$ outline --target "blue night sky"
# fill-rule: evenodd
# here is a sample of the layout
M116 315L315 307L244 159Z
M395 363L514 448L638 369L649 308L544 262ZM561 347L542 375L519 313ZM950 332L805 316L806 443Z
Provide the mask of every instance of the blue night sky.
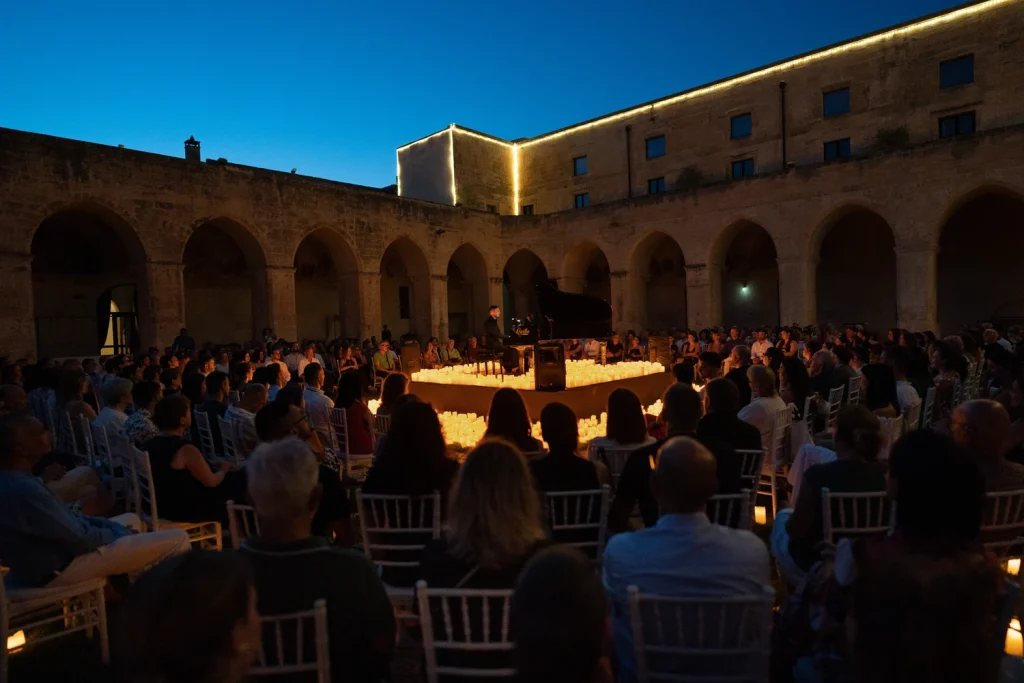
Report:
M405 0L354 3L343 0L239 0L112 2L17 0L5 4L0 23L0 126L179 156L189 134L202 141L203 157L224 157L235 162L380 187L394 182L396 147L454 122L508 139L531 136L960 4L949 0L738 0L719 2L689 0L618 2L591 0L488 2Z

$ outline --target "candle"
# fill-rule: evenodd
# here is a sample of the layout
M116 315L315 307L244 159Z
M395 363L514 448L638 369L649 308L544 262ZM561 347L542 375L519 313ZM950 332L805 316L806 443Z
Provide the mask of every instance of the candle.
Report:
M1012 618L1007 631L1004 648L1006 654L1015 657L1020 657L1024 656L1024 639L1021 632L1020 623L1017 618Z
M1017 576L1019 572L1021 560L1020 558L1012 558L1007 561L1006 572L1012 576Z
M754 510L754 514L755 522L760 525L767 525L766 506L755 506Z
M26 642L25 634L23 630L19 630L7 638L7 650L9 651L16 650L24 646Z

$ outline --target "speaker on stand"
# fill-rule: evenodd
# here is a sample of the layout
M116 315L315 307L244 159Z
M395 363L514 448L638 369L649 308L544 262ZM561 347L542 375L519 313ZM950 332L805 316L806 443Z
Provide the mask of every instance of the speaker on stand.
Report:
M566 371L565 350L563 345L559 343L539 343L534 346L533 365L535 376L535 390L540 391L554 392L566 390Z

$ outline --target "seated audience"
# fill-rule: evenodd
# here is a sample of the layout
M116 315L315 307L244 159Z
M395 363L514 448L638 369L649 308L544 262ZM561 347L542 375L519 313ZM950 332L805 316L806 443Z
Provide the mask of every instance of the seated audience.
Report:
M735 450L758 450L762 448L762 437L757 427L737 417L739 393L734 383L724 378L718 378L708 383L705 388L705 411L698 423L696 434L698 440L704 443L724 442L730 444Z
M897 391L895 376L890 366L881 364L870 364L863 368L861 378L861 395L860 399L867 408L880 417L887 418L893 418L900 415L900 403Z
M128 514L110 519L86 516L71 510L32 472L40 459L50 451L49 434L38 420L24 413L9 413L0 417L0 556L9 572L4 581L10 588L61 587L96 578L133 573L175 554L189 551L188 534L182 530L171 530L142 534L143 526L137 515Z
M786 409L786 403L776 393L774 374L769 367L753 365L748 368L747 375L752 392L751 402L740 410L738 414L739 419L756 427L760 433L762 446L768 450L772 447L776 413Z
M237 554L199 551L166 560L140 576L117 611L112 638L114 667L120 680L129 683L241 683L258 656L261 632L253 574L247 562Z
M751 402L752 396L752 390L747 371L751 367L749 347L742 344L737 344L732 347L729 358L729 371L725 377L734 382L739 392L741 410Z
M629 389L619 388L614 390L608 395L607 408L606 436L593 439L590 443L591 450L595 452L601 448L629 448L653 443L654 439L648 436L646 421L639 397Z
M691 438L674 436L658 450L652 485L661 514L655 527L614 536L609 541L604 555L603 582L611 607L615 644L620 660L620 681L635 681L637 676L629 617L627 587L636 585L642 593L673 597L763 597L770 602L773 595L769 557L763 542L750 532L710 523L705 512L708 499L719 492L716 458L707 448Z
M606 361L609 363L615 363L624 359L624 347L618 334L617 333L612 335L611 339L606 348Z
M583 355L588 359L593 360L597 360L600 353L600 344L599 340L595 338L591 338L586 341L583 347Z
M121 378L114 378L101 386L101 394L104 405L92 424L103 427L109 425L118 430L122 430L127 419L126 409L131 404L133 383L129 380Z
M835 372L836 360L834 355L829 351L822 349L812 354L809 371L811 390L827 402L831 389L845 386L845 380ZM846 393L844 389L844 398Z
M346 455L371 455L374 450L374 434L373 415L362 401L362 383L357 373L343 373L339 379L338 392L334 406L345 410L345 414L348 451ZM340 446L344 449L344 442Z
M23 388L19 385L8 384L4 385L0 385L0 414L4 414L10 412L22 412L28 409L28 397Z
M802 362L794 356L786 356L781 363L779 377L780 383L779 396L787 404L793 404L796 408L796 416L799 420L804 418L803 412L805 408L806 399L813 394L809 376L806 368Z
M73 371L66 371L61 375L56 394L55 408L59 411L67 411L70 419L70 425L74 432L76 443L85 444L90 436L82 433L80 416L84 416L91 422L95 421L97 416L92 407L85 401L85 397L91 389L91 385L87 376L83 371ZM60 429L66 428L67 424L61 424Z
M145 449L145 444L154 437L159 435L160 431L152 421L153 413L157 404L163 397L163 389L159 383L147 381L142 381L135 384L132 390L133 403L136 410L129 416L124 425L123 432L138 448Z
M636 336L630 339L628 348L626 351L626 360L635 362L644 360L646 355L644 349L641 345L640 341Z
M408 393L408 389L409 381L406 375L399 373L392 373L385 378L382 385L380 400L380 404L375 415L386 416L391 415L393 412L395 401L401 396Z
M430 494L436 491L446 498L459 469L458 461L447 457L447 446L437 414L429 404L409 400L392 414L391 428L384 448L370 469L361 489L367 493L417 496Z
M181 371L177 368L169 368L163 370L160 375L160 383L162 384L165 394L168 395L181 391ZM100 392L102 396L102 386Z
M566 360L578 360L582 359L583 351L583 347L579 340L580 339L571 339L568 343L566 349Z
M386 341L381 341L378 347L378 351L373 355L372 362L377 376L384 377L393 372L400 370L400 366L395 362L394 358L390 352L390 344Z
M608 611L600 580L595 574L592 563L580 553L565 547L553 547L537 553L526 566L516 584L510 611L510 636L515 643L519 680L534 683L611 683L614 679L606 652L608 625Z
M395 643L395 619L389 599L373 565L359 553L330 545L326 539L312 533L310 524L321 498L319 466L308 446L297 438L286 438L277 442L260 444L248 463L250 496L259 521L259 534L244 540L240 553L249 560L255 575L259 613L264 616L283 614L309 609L318 598L327 600L329 636L332 666L332 680L368 682L389 678L389 662Z
M836 359L836 363L835 372L837 377L837 381L842 380L847 387L847 395L850 381L855 378L860 374L855 366L854 353L851 347L845 346L835 346L832 351Z
M247 384L240 396L239 403L228 407L225 413L225 419L235 421L235 447L241 457L246 457L254 450L259 441L255 426L255 415L267 402L267 389L265 385L258 383Z
M593 463L577 455L579 441L577 417L571 408L561 403L553 402L546 405L541 412L541 426L543 439L548 446L548 452L545 456L531 460L529 465L538 492L577 491L594 490L600 488L596 466Z
M487 418L487 429L483 438L499 438L508 441L529 457L543 449L542 444L532 436L532 425L525 401L515 389L501 388L496 391L492 398Z
M691 385L696 383L695 367L689 359L672 364L672 372L676 382Z
M445 365L456 365L462 363L462 358L455 344L455 339L449 339L444 347L440 351L440 361Z
M322 430L327 428L327 424L321 424L322 420L326 419L327 411L334 408L334 401L324 393L322 389L325 379L325 373L322 367L316 362L305 364L303 378L305 386L302 393L304 402L317 417L314 421L314 428Z
M441 367L441 360L434 342L429 340L422 356L423 367L429 369L433 369Z
M916 389L907 379L907 374L909 362L909 356L905 348L898 346L886 347L883 357L884 362L891 367L896 381L896 390L900 413L907 417L916 417L913 411L919 411L922 400Z
M209 420L211 435L214 445L215 451L218 456L223 456L223 445L219 422L219 418L226 418L226 411L229 406L230 378L226 373L216 370L207 374L204 381L205 392L201 410L206 413Z
M995 401L980 399L965 402L958 406L952 417L951 430L955 443L974 459L982 473L986 492L1013 491L1024 489L1024 466L1004 458L1004 445L1009 437L1011 425L1009 415L1004 407Z

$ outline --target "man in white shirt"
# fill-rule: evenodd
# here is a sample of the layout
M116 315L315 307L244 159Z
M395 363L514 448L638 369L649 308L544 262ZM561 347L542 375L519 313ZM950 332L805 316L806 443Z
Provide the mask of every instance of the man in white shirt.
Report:
M762 448L771 448L775 422L776 413L786 408L786 404L777 394L775 388L775 375L770 367L762 365L750 365L747 371L752 393L751 402L740 410L737 417L741 420L756 427L761 434Z
M229 406L225 414L225 419L231 421L237 421L235 432L235 445L240 457L247 457L255 448L259 442L255 427L255 414L267 403L267 389L263 384L251 383L245 387L238 404Z
M299 360L297 372L300 376L304 376L304 369L311 363L317 363L323 368L325 364L320 354L316 353L314 344L310 343L305 347L303 357Z
M116 431L121 431L128 419L126 412L127 406L131 404L133 384L129 379L115 377L102 386L100 391L104 406L93 422L94 426L104 427L111 424Z
M1008 351L1011 351L1011 345L1009 341L1001 337L998 331L993 328L987 328L983 334L983 338L985 345L998 344Z
M592 360L597 360L600 352L600 342L595 338L593 338L588 340L584 346L583 352L585 357Z
M710 523L705 511L708 499L718 491L717 462L709 450L691 437L674 437L665 443L659 451L651 486L661 514L655 526L640 531L618 534L608 542L604 555L602 578L611 607L613 635L617 652L621 658L620 680L636 680L636 664L634 659L627 588L635 584L641 593L672 597L692 597L713 598L740 597L763 598L769 611L775 593L770 578L769 554L765 544L751 532ZM715 670L716 674L733 673Z
M292 344L290 351L284 359L285 364L289 371L300 373L299 365L303 357L299 343L296 342Z
M279 386L285 386L290 379L291 375L287 366L281 357L281 350L278 348L274 348L271 353L271 358L267 359L264 366L277 365L279 369Z
M765 355L768 349L772 347L772 343L767 340L767 334L765 330L761 329L756 332L757 341L754 342L751 347L751 353L752 359L756 361L762 359Z

